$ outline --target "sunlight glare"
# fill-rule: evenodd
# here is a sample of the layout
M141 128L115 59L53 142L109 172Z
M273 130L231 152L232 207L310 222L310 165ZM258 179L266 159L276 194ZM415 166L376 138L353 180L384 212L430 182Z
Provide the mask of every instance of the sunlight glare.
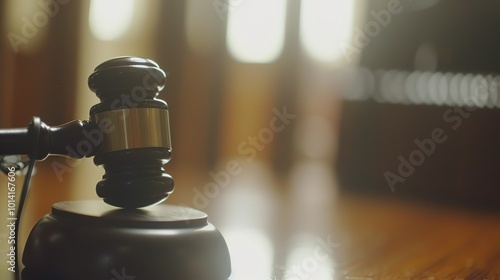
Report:
M352 35L353 27L354 9L356 1L352 0L308 0L301 2L300 31L300 39L307 53L316 60L323 62L335 62L341 59L343 53L340 47L344 44L350 44Z
M104 41L109 41L117 39L126 33L130 26L131 25L134 13L134 0L92 0L90 4L89 21L90 28L95 37Z
M231 228L226 230L220 229L225 238L230 252L232 265L232 274L231 279L245 280L266 279L270 279L272 272L273 254L273 250L271 242L268 236L263 231L250 228Z
M250 1L238 1L242 3L229 9L227 29L227 43L229 51L232 57L240 62L253 63L268 63L277 59L282 52L284 41L286 6L286 0L275 0L271 1L263 0L252 0Z

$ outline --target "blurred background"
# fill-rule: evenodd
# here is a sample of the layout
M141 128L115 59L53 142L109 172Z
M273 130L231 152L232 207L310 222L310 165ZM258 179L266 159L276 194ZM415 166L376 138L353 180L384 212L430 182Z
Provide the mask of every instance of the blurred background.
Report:
M270 274L286 279L287 265L303 258L303 251L290 249L289 244L304 244L332 233L331 227L345 220L338 207L361 211L355 202L338 201L338 197L368 197L370 202L360 202L365 206L417 201L416 209L445 206L466 211L499 211L499 196L497 163L500 153L499 106L500 38L498 33L500 1L402 0L191 0L181 1L93 0L89 1L53 0L2 0L0 4L0 128L25 127L35 115L51 126L75 119L88 119L89 108L100 101L87 87L87 78L100 63L116 56L139 56L154 59L167 74L167 84L160 97L169 103L173 158L165 167L176 181L176 190L166 202L191 206L209 212L212 222L220 227L232 250L236 279L269 279ZM49 212L51 204L62 200L95 199L95 185L104 173L88 159L77 161L54 157L37 164L25 216L23 240L37 219ZM315 279L331 279L335 273L346 273L328 266L314 270ZM344 249L350 242L341 226L334 235ZM249 255L262 256L253 261L263 274L245 266ZM376 244L384 238L372 233L369 241Z
M3 1L2 29L7 36L2 36L2 106L0 123L2 127L26 127L34 114L51 126L76 119L88 119L90 107L100 101L88 88L87 79L97 65L110 58L127 55L147 57L156 61L168 73L167 84L160 97L169 103L174 158L166 167L176 180L176 194L171 197L191 205L192 189L196 187L203 191L203 186L213 180L208 173L224 171L230 159L240 160L251 168L258 166L277 174L287 174L298 159L314 159L332 165L337 145L340 109L339 86L335 74L340 68L355 64L359 54L350 55L350 64L336 45L344 41L348 43L356 20L360 20L364 10L364 2L318 1L302 7L300 1L196 1L97 1ZM71 162L63 158L50 158L38 164L39 172L53 177L55 185L44 188L31 196L42 200L46 197L53 201L70 198L95 198L94 185L104 173L89 160ZM54 161L68 168L54 169ZM185 189L188 196L184 202L180 196ZM270 123L277 113L282 119ZM332 27L340 32L329 32ZM202 182L191 182L201 178Z

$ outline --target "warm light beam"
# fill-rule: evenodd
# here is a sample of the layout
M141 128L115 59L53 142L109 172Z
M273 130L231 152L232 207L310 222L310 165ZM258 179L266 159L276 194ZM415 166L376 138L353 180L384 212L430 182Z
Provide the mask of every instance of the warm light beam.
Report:
M323 62L335 62L341 60L344 53L342 51L341 46L351 42L353 26L354 8L356 1L352 0L309 0L301 2L300 31L300 39L307 54L316 60Z
M245 280L266 279L271 279L272 269L272 265L274 254L272 246L268 236L261 231L249 228L233 228L225 230L221 229L227 243L231 255L232 271L231 279Z
M286 9L286 0L249 0L247 1L238 1L239 5L234 5L230 7L228 15L227 36L227 43L230 54L235 59L242 62L251 63L268 63L277 59L282 51L284 40L285 21Z
M103 41L109 41L117 39L125 34L131 25L134 13L134 0L92 0L90 4L89 21L90 29L94 36Z

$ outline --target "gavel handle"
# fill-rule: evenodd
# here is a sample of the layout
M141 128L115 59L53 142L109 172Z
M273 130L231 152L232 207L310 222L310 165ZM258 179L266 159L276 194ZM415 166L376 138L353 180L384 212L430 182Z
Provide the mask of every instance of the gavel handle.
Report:
M27 155L32 153L34 147L32 138L30 135L28 128L14 128L12 129L0 129L0 155Z
M75 120L65 124L58 126L51 127L40 121L39 117L34 117L32 122L25 128L0 129L0 155L28 155L38 160L43 160L49 155L60 155L75 158L80 158L94 156L100 145L89 145L86 139L85 131L100 131L94 123L86 121ZM39 130L39 138L34 135L36 130ZM86 144L83 149L81 144ZM34 150L37 151L35 156Z

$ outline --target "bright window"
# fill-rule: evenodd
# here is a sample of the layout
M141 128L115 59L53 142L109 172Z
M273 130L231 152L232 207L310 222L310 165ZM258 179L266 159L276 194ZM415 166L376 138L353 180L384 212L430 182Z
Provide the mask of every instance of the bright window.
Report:
M268 63L277 59L281 53L283 48L284 38L286 11L286 0L249 0L247 1L231 1L228 3L233 3L228 9L227 42L229 51L232 57L239 61L249 63Z

